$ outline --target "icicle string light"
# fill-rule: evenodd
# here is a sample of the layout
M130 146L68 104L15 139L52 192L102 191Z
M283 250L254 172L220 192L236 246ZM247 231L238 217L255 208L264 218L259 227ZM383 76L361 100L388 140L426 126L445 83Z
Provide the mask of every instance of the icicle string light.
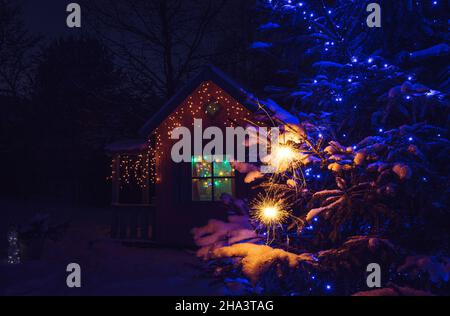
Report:
M148 146L147 152L141 156L134 156L130 155L120 156L120 180L122 185L128 185L132 183L136 183L145 188L147 182L154 183L160 183L162 179L160 167L165 159L171 159L167 156L170 152L169 147L173 142L171 138L172 131L178 127L194 127L194 119L202 119L208 123L212 115L217 117L216 124L224 128L240 126L252 119L252 113L210 80L206 81L199 86L176 110L165 119L163 123L154 130L147 140ZM113 169L111 179L116 175ZM113 161L112 168L114 168L116 161ZM260 121L255 123L263 124Z
M126 185L135 184L139 186L144 189L147 188L149 176L150 159L148 154L141 154L137 155L128 155L120 156L120 163L119 161L120 172L119 179L122 186Z
M202 84L152 133L152 137L156 139L154 148L152 148L151 153L154 158L155 169L158 170L163 160L171 158L165 155L171 151L165 149L174 142L171 139L171 134L174 129L178 127L194 127L194 119L202 119L208 123L212 113L209 109L213 103L213 109L218 119L215 121L218 126L223 128L241 125L252 118L251 112L211 81L207 81ZM160 170L156 173L160 176ZM156 176L157 180L160 177Z

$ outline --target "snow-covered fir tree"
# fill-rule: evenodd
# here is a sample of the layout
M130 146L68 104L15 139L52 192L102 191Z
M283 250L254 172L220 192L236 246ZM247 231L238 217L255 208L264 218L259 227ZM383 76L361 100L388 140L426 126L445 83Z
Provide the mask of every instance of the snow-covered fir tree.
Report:
M261 21L257 40L251 45L256 54L276 65L260 95L267 95L267 100L259 100L265 111L257 118L282 127L284 141L263 162L278 168L274 174L266 175L259 171L260 166L235 164L236 171L247 174L246 181L262 190L260 196L249 203L223 195L224 203L234 212L227 223L212 221L205 227L193 230L194 237L200 248L198 255L205 260L207 268L237 293L292 295L351 295L357 293L378 295L449 294L450 261L449 256L449 173L447 159L450 149L448 138L449 97L448 26L444 1L380 1L383 11L383 28L369 29L366 23L366 2L346 0L330 1L260 0L255 14ZM368 294L366 266L375 262L382 267L383 289Z

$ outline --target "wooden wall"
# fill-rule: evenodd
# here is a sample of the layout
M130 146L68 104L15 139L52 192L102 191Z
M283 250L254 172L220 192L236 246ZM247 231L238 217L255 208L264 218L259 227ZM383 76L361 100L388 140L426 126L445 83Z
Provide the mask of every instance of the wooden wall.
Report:
M181 125L190 128L193 136L193 122L195 118L203 120L203 130L212 125L222 128L225 136L225 128L231 126L246 126L245 118L251 118L251 113L224 91L211 82L205 82L184 101L160 126L155 132L158 142L155 151L158 157L157 162L157 178L155 204L156 208L154 234L155 240L165 244L188 245L194 244L190 232L192 228L204 225L211 219L220 219L225 220L227 216L226 207L220 202L192 202L191 163L176 164L172 160L170 155L174 141L170 139L169 132L174 128ZM221 106L221 110L216 116L212 117L205 114L204 106L213 99L217 99ZM246 198L250 189L243 183L243 177L236 173L236 191L237 197Z

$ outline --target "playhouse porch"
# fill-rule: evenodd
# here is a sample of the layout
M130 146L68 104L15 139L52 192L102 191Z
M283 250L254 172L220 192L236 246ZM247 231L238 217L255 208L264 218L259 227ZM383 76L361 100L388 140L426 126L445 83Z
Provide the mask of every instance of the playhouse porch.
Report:
M112 159L111 169L112 169L110 180L112 185L111 198L111 238L123 241L138 242L150 242L154 240L155 214L156 210L154 202L154 189L150 180L151 166L151 156L146 142L141 140L128 140L109 145L106 149L107 153Z

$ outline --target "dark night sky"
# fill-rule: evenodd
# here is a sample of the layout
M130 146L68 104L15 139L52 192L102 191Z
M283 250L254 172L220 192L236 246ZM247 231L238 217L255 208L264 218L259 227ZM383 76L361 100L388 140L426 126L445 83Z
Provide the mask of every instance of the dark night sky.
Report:
M66 7L69 3L77 1L63 0L22 0L24 17L25 23L31 32L42 35L49 39L78 32L78 29L69 29L66 25L66 19L67 15L66 11Z

